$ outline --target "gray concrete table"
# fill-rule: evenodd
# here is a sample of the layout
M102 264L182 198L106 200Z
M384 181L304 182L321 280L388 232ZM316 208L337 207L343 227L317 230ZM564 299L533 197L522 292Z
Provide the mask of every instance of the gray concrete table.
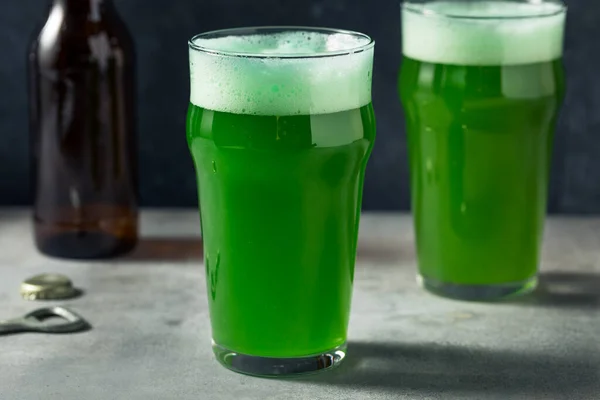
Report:
M91 331L69 335L24 334L0 337L0 400L36 400L175 399L179 400L324 399L600 399L600 218L551 218L547 225L541 289L532 296L504 303L484 304L446 300L421 291L415 284L415 259L410 217L396 214L366 214L362 220L347 360L338 369L309 377L284 380L259 379L236 374L219 366L212 355L197 213L193 211L146 211L141 221L144 238L134 255L108 262L74 262L54 260L39 255L32 246L28 212L21 210L0 210L0 318L19 316L44 303L21 300L18 291L21 280L41 272L67 273L86 295L64 303L88 318L94 327Z

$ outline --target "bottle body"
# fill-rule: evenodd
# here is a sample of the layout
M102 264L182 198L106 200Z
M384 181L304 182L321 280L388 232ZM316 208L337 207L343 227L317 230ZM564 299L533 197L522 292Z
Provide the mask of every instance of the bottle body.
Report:
M30 94L31 162L34 196L34 234L37 248L46 255L69 258L103 258L119 255L132 249L137 242L138 212L136 139L135 132L134 75L135 65L132 42L128 33L113 7L107 0L54 0L48 20L30 49L29 60Z

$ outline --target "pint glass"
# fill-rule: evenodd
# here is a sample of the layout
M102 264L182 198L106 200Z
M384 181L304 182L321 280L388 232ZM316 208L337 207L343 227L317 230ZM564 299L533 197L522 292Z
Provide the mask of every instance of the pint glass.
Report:
M415 1L402 4L403 59L399 79L399 90L405 114L409 147L411 194L420 281L426 289L445 296L473 300L499 298L532 290L536 284L546 207L550 163L555 123L564 91L563 70L561 62L565 11L563 3L547 1L528 2L503 0L493 1Z
M281 375L313 372L339 364L345 354L364 174L375 136L374 112L371 103L371 83L374 42L364 34L328 29L279 27L233 29L200 34L190 40L191 99L187 116L187 140L197 174L201 222L204 244L206 278L214 352L219 362L235 371L256 375Z

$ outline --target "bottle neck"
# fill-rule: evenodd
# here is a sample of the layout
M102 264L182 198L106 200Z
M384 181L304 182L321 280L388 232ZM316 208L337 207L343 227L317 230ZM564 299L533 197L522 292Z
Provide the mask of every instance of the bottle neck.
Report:
M104 12L112 7L112 0L53 0L53 5L63 8L68 14L75 15L83 15L88 16L93 19L97 18L104 13Z

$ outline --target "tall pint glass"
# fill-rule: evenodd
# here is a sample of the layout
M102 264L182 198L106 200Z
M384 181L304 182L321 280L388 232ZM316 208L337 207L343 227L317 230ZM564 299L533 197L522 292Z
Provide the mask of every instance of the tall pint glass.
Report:
M307 373L337 365L345 355L364 174L375 136L374 112L371 103L371 83L374 42L364 34L338 30L288 27L232 29L201 34L190 39L191 99L187 116L187 140L196 168L205 256L206 279L214 352L219 362L228 368L243 373L268 376Z
M503 0L487 1L414 1L402 4L403 59L399 79L399 90L406 118L409 148L411 192L420 281L425 288L443 296L474 300L493 299L531 291L536 285L546 207L550 163L555 123L564 92L563 69L561 61L566 8L562 3L544 0L533 2Z

